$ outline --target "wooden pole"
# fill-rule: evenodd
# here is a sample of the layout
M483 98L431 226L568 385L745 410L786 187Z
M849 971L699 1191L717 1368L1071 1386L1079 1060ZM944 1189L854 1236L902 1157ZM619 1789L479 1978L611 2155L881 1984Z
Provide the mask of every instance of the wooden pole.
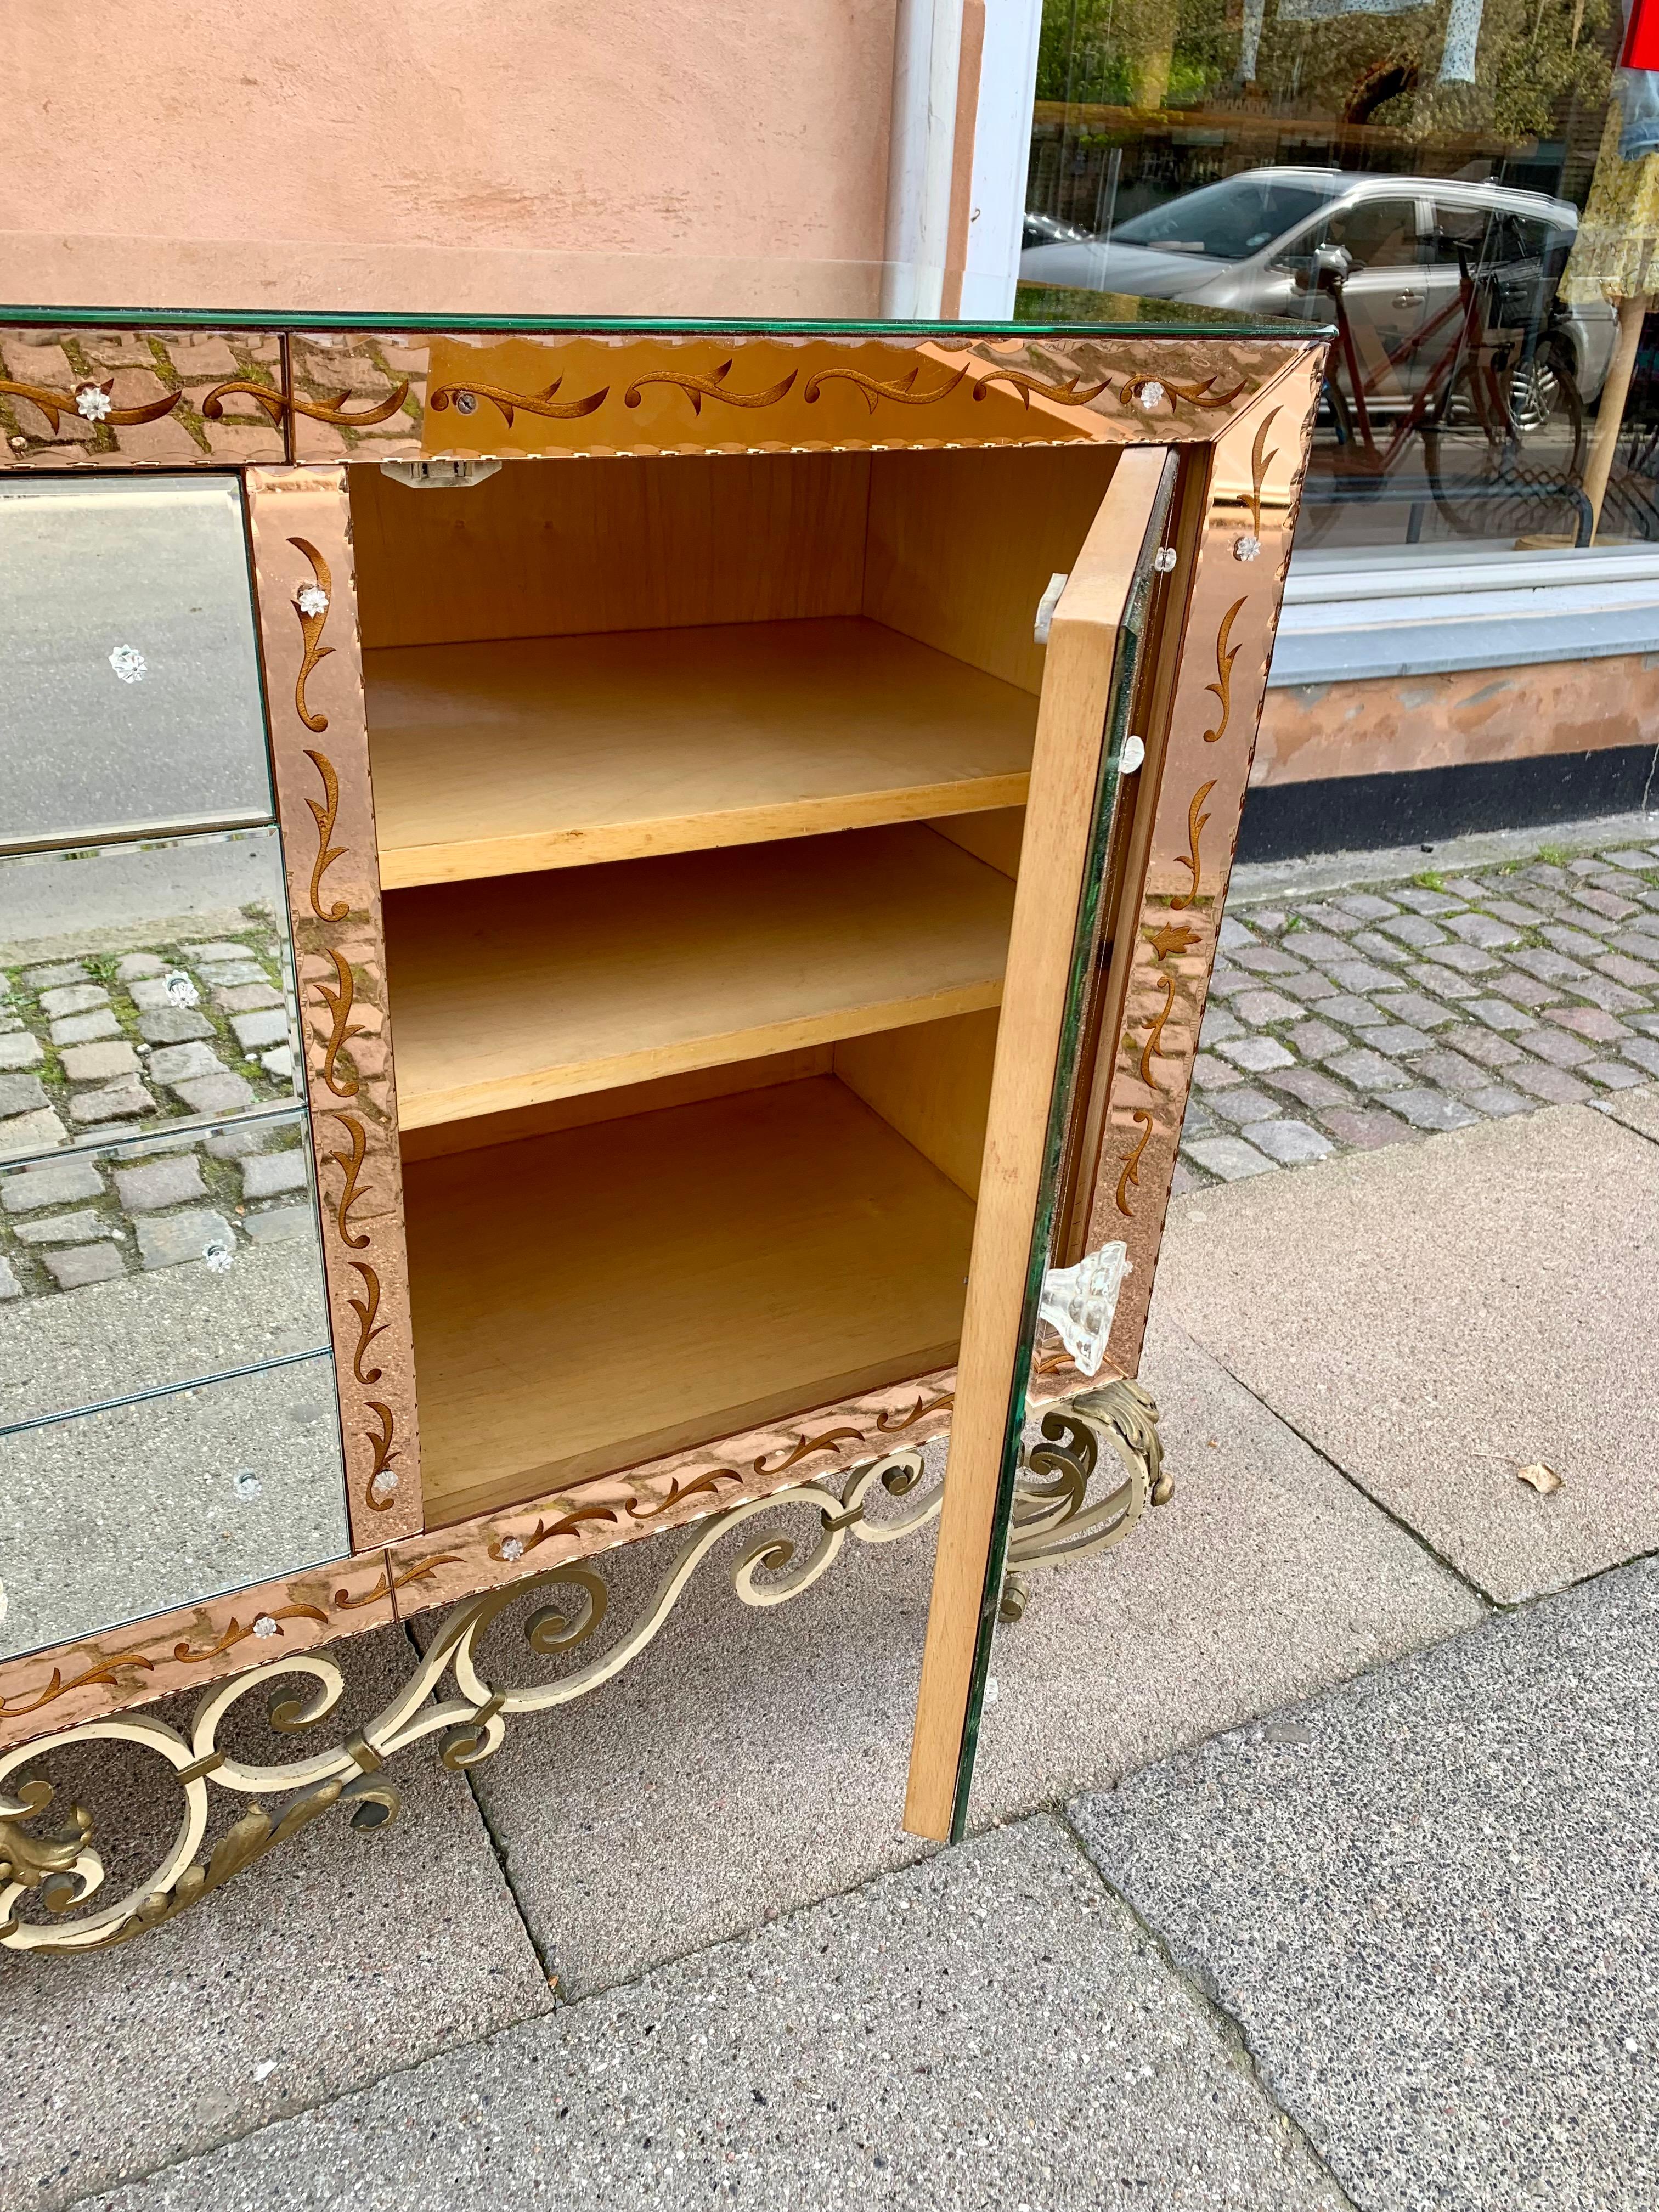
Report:
M1583 487L1592 509L1591 543L1595 542L1636 362L1644 319L1652 299L1645 295L1620 300L1618 304L1619 323L1613 351L1600 398L1596 422Z

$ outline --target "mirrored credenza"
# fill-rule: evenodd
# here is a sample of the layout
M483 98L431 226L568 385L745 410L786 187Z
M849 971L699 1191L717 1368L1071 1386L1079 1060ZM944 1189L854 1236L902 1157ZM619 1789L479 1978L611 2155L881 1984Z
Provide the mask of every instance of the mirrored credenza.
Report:
M580 1698L645 1648L707 1557L749 1604L784 1603L857 1545L939 1531L906 1821L926 1836L961 1830L991 1638L1039 1571L1118 1544L1171 1489L1136 1367L1319 384L1322 343L1300 328L1122 324L996 331L215 323L102 314L0 327L0 1948L93 1948L156 1925L330 1809L371 1828L397 1811L393 1759L425 1743L453 1766L489 1756L517 1719ZM97 1810L52 1796L47 1756L67 1743L137 1745L171 1769L185 1811L167 1861L118 1899L103 1885ZM404 1692L366 1729L330 1731L341 1684L328 1645L439 1608ZM274 1692L293 1762L247 1765L225 1726L253 1689ZM641 1541L662 1561L656 1596L627 1620L611 1606L605 1555ZM515 1671L485 1665L484 1632L526 1600ZM196 1690L191 1723L148 1709Z

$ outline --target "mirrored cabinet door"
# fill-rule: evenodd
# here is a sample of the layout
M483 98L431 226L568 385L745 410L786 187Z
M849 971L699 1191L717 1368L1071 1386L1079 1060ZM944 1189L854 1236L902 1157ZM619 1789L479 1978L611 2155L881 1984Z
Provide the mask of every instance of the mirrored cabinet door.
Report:
M0 1160L21 1158L70 1145L164 1131L175 1124L274 1109L301 1096L280 836L275 827L219 835L12 855L0 860Z
M0 1433L0 1658L70 1640L343 1556L349 1547L332 1358L327 1354Z
M0 847L268 819L272 809L240 486L233 474L204 473L0 481Z
M60 1644L343 1557L351 1548L331 1338L298 1024L282 836L276 823L240 480L209 472L0 484L0 1656Z

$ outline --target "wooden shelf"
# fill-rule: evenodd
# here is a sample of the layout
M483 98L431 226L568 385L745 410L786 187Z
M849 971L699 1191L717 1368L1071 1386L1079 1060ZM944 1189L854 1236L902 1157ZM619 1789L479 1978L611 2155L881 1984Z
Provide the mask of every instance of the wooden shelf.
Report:
M975 1208L961 1192L838 1082L819 1077L409 1166L405 1197L428 1526L443 1525L950 1364L960 1328Z
M908 824L836 836L390 895L384 908L401 1126L408 1130L993 1007L1000 1002L1013 894L1011 880L922 825Z
M1034 696L869 619L845 617L369 650L363 656L382 884L392 889L782 838L1024 804L1038 702Z

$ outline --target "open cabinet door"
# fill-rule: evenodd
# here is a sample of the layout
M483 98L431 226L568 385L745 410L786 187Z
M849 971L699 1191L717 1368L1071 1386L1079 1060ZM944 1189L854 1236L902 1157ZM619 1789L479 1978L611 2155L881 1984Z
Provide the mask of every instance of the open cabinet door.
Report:
M1124 453L1051 619L994 1065L931 1604L910 1764L905 1827L937 1841L960 1834L965 1819L979 1713L1000 1596L1039 1296L1048 1258L1069 1097L1085 996L1140 636L1175 493L1176 459L1165 449L1142 447Z

